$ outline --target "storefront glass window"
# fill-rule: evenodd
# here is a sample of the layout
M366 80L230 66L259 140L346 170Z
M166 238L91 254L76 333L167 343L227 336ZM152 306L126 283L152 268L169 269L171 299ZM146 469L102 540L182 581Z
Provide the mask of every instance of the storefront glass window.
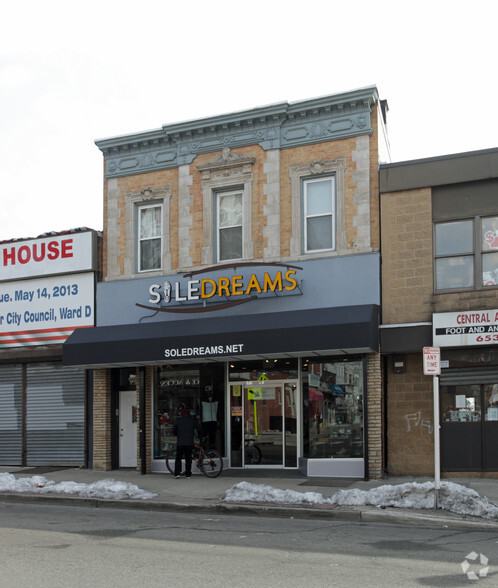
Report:
M303 403L303 456L310 458L360 458L364 457L363 442L363 387L363 365L361 359L313 358L303 360L302 373Z
M498 421L498 384L489 384L484 386L485 390L484 395L484 403L485 413L484 417L486 421Z
M461 386L441 386L441 416L443 422L470 422L481 421L481 385L463 385Z
M238 362L231 363L229 366L229 377L230 381L252 381L260 379L269 380L276 380L297 379L298 375L298 362L297 358L284 358L280 359L275 359L254 361Z
M225 450L225 439L224 364L212 364L193 366L178 366L170 365L156 368L154 376L154 459L161 459L165 452L176 445L176 439L173 435L172 431L174 423L184 409L195 415L201 423L203 432L208 439L209 446L215 448L223 454Z
M498 218L495 216L482 219L481 235L482 251L482 282L483 286L498 286Z

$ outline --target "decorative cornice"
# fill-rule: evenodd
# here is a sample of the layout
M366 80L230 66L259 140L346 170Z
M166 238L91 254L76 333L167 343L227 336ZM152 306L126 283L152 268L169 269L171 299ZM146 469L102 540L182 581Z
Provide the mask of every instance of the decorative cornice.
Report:
M172 192L172 187L168 185L160 188L155 188L147 187L137 192L127 192L126 197L133 200L138 202L140 201L145 202L152 201L158 199L171 198Z
M245 111L168 125L156 130L95 141L104 155L106 163L106 177L117 177L176 167L180 165L192 163L197 155L238 147L258 144L265 150L288 148L372 133L370 113L371 107L379 101L376 86L294 103L284 102Z
M212 177L220 174L225 176L237 174L241 175L246 174L250 174L252 171L252 167L256 161L255 158L240 155L233 153L230 147L224 147L221 154L212 161L202 165L197 166L197 168L202 174L202 179L207 180L212 179Z

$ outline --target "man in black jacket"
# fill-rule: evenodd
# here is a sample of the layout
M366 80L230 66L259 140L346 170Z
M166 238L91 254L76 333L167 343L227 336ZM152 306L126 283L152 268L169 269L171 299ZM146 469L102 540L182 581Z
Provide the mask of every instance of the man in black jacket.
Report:
M181 474L182 457L185 457L185 473L187 478L191 478L192 454L194 443L194 436L201 436L201 428L196 418L190 415L188 409L182 409L180 418L175 423L173 429L173 434L177 436L177 444L175 466L175 478L179 478Z

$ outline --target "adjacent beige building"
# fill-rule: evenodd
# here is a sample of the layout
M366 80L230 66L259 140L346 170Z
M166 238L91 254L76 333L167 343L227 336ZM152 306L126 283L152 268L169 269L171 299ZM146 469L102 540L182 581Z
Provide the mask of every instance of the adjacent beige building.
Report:
M498 268L498 150L493 149L384 165L380 166L382 269L382 302L381 347L385 361L386 439L387 473L391 475L434 475L434 457L433 377L423 374L423 347L435 346L441 349L440 404L441 469L444 475L468 474L494 476L498 470Z

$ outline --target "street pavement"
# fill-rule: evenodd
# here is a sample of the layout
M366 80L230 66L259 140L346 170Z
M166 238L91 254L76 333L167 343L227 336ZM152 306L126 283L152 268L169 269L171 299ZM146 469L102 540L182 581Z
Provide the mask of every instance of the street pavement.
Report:
M380 522L430 526L484 528L498 531L498 522L470 516L456 514L440 509L404 509L391 507L381 508L374 506L337 506L328 504L304 505L245 503L228 503L223 501L226 491L239 482L245 481L255 484L264 484L283 490L293 490L300 493L317 492L327 498L343 489L369 490L386 484L395 485L411 482L429 482L432 478L396 477L386 477L380 480L359 480L306 477L296 470L224 470L221 476L211 479L199 474L194 475L189 479L182 477L176 480L171 474L155 473L143 475L132 469L120 469L106 472L75 468L11 467L0 467L0 472L9 472L17 478L41 475L54 482L72 482L89 484L103 480L114 480L132 484L157 496L147 499L119 499L85 498L74 495L0 492L0 502L36 502L40 504L75 505L91 507L141 509L149 511L202 512L245 515L346 520L360 522ZM498 479L469 478L448 478L442 481L450 481L472 489L498 506Z

